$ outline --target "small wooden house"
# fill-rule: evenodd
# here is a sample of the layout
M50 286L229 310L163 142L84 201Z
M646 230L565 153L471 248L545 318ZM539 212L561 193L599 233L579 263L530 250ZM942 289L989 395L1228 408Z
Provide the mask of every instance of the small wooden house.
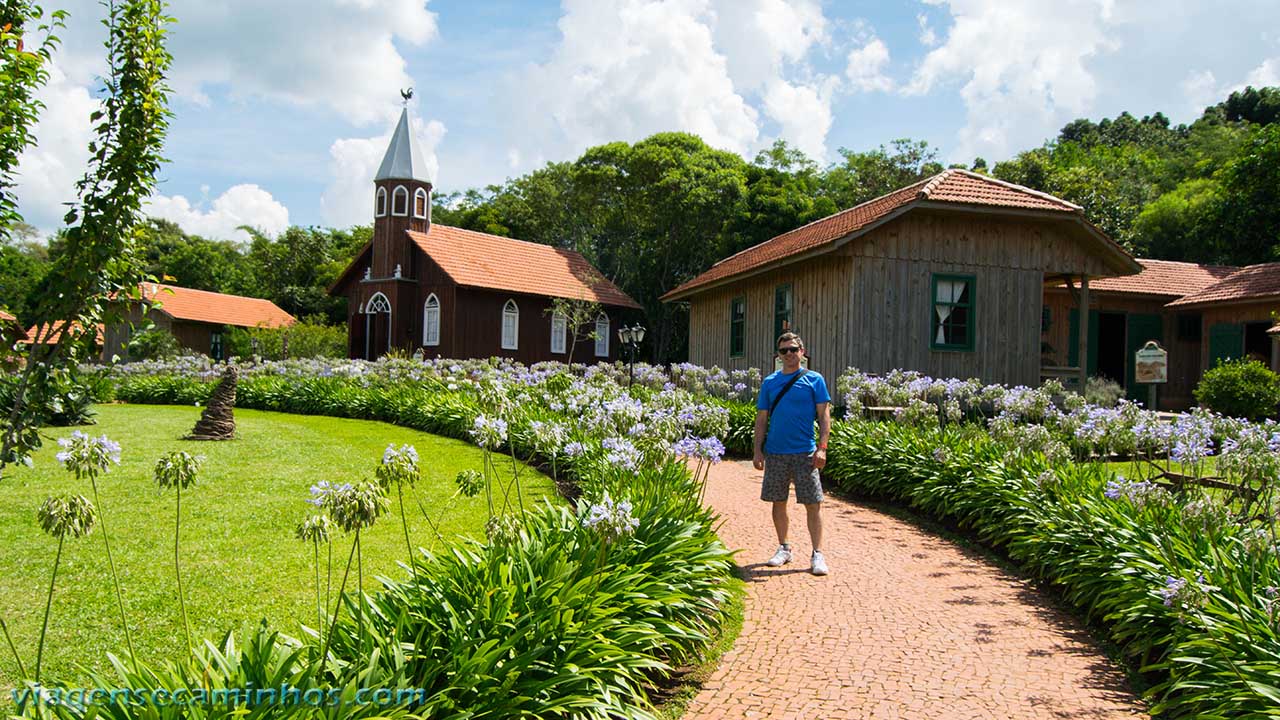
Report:
M1089 306L1089 279L1134 274L1142 269L1130 255L1085 218L1080 207L1050 195L974 173L953 169L786 233L727 258L663 296L664 301L690 304L690 362L732 368L773 368L774 339L787 327L804 337L814 367L831 377L850 367L880 374L895 368L915 369L937 377L976 377L988 382L1035 385L1045 376L1059 375L1082 382L1084 367L1041 366L1041 332L1045 287L1063 283L1073 289L1077 305ZM1088 327L1078 337L1079 355L1088 358Z
M424 352L430 357L469 358L508 357L528 364L549 360L584 362L611 361L620 357L614 334L628 314L634 315L640 306L599 272L578 252L431 223L431 183L403 112L374 181L374 235L328 291L348 299L349 357L375 359L392 350ZM597 302L603 310L584 327L570 328L565 317L551 313L554 298ZM590 333L595 339L575 343L574 337L583 338Z
M1167 382L1157 388L1157 406L1166 409L1184 409L1192 405L1192 392L1206 366L1202 358L1203 319L1200 310L1179 310L1170 303L1208 288L1240 268L1159 260L1138 259L1143 269L1138 275L1100 279L1091 285L1088 352L1085 368L1088 375L1109 378L1124 387L1128 398L1147 403L1147 388L1136 383L1134 377L1134 353L1149 341L1157 341L1168 353ZM1042 329L1042 351L1046 365L1078 365L1079 316L1075 299L1064 286L1046 288Z
M254 328L259 327L275 328L291 325L295 322L293 317L269 300L193 289L158 283L145 283L142 288L142 299L130 303L126 313L126 322L105 328L102 359L109 360L113 357L127 358L126 350L133 333L149 323L174 335L181 346L216 359L224 358L224 335L228 327Z

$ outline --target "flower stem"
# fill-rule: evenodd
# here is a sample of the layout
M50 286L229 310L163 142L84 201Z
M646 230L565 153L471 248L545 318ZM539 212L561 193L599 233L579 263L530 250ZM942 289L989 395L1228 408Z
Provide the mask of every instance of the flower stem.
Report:
M181 484L176 485L177 495L174 550L175 570L180 606L189 655L193 650L189 623L181 577L180 566L179 540L180 536L181 501Z
M313 541L313 549L316 599L318 619L317 632L320 632L324 624L324 617L327 607L321 605L321 588L319 568L319 564L318 541Z
M119 609L122 626L125 636L128 649L135 673L140 674L139 662L133 645L131 632L128 625L122 592L110 547L108 530L106 524L104 506L100 499L96 482L96 473L90 473L91 486L94 494L94 503L98 510L98 522L102 529L102 534Z
M326 634L321 656L321 664L327 662L328 651L340 612L342 595L345 589L347 579L356 550L358 539L358 532L357 539L353 543L351 552L348 559L339 590L339 599L334 609L334 614L329 626L328 634Z
M12 640L6 624L4 620L0 617L0 631L2 631L9 647L13 655L19 671L19 677L27 677L26 671L19 654Z
M416 578L416 564L407 526L407 520L403 495L403 487L402 483L397 483L398 496L400 507L400 513L402 517L402 526L408 555L407 560L409 564L412 577Z
M43 649L51 607L56 579L65 538L60 535L47 600L38 646L34 681L38 684L40 679Z

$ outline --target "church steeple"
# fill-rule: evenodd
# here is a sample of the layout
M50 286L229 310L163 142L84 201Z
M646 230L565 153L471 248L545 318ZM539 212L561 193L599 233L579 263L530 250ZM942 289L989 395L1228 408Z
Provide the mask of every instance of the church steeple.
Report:
M370 274L372 279L388 278L411 279L416 275L413 260L412 243L405 231L428 232L431 220L431 198L432 184L418 143L413 134L407 106L412 91L402 92L406 105L400 116L383 159L375 175L374 236Z
M425 162L422 158L418 145L410 129L407 106L402 112L385 155L374 179L376 181L395 179L406 180L416 180L430 184Z

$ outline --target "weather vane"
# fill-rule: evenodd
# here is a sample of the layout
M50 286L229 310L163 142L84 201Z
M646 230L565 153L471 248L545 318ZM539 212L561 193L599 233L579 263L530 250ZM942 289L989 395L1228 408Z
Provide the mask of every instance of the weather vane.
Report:
M413 96L413 88L411 87L406 90L400 90L400 94L403 98L403 102L402 104L406 106Z

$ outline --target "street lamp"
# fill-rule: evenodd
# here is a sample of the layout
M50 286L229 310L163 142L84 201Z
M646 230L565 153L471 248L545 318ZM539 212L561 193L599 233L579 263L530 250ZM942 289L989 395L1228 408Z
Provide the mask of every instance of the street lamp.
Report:
M634 379L634 361L638 350L638 346L643 340L646 332L645 328L637 323L632 327L623 326L619 328L618 333L621 342L628 352L629 362L629 379L628 388L632 386Z

